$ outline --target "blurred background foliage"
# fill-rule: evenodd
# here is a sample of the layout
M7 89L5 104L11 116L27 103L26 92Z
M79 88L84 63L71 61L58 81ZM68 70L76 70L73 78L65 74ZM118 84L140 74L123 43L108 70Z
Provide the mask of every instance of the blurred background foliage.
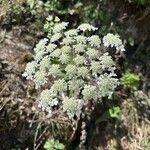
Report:
M73 21L72 22L73 24L77 24L78 22L82 23L83 22L87 22L95 25L100 26L101 32L99 33L104 34L105 34L110 31L115 32L121 29L114 23L112 22L114 18L112 14L110 14L108 9L107 6L109 4L109 0L94 0L96 1L90 0L37 0L15 0L11 1L5 0L1 0L0 2L1 14L1 21L3 18L3 25L9 24L12 23L12 25L23 25L27 23L34 22L35 26L40 29L42 26L43 22L48 15L50 14L54 14L65 20Z
M0 0L1 15L0 18L2 24L1 26L5 27L10 28L11 25L28 25L29 27L29 32L34 32L41 31L46 17L50 14L56 15L62 19L71 22L73 26L74 25L85 22L87 22L99 27L99 33L100 35L104 35L109 32L118 33L127 33L127 41L132 47L134 44L134 39L131 33L124 32L124 25L121 24L127 16L124 14L126 16L121 16L120 21L116 20L117 13L117 9L115 12L113 8L115 4L116 3L120 3L120 2L125 5L128 3L133 5L134 3L135 7L147 7L150 2L149 0L125 0L117 1L113 2L112 0L61 0L11 0L13 1L5 0Z
M35 34L39 32L43 32L43 25L47 16L49 15L56 15L62 20L71 22L71 26L74 26L80 23L86 22L94 25L99 27L99 34L102 36L109 32L121 34L122 39L126 39L126 41L130 46L134 46L136 43L136 39L139 35L136 35L136 28L130 27L126 28L126 24L125 21L127 20L129 25L132 20L132 16L130 16L132 6L134 6L133 12L135 8L139 8L139 14L142 8L147 10L140 15L144 18L147 14L146 11L149 15L149 8L150 0L115 0L117 1L108 0L53 0L0 0L0 21L1 27L5 28L10 29L15 25L20 26L28 26L28 28L23 27L27 32ZM127 7L129 7L129 12L120 12L122 10ZM139 19L142 19L139 15ZM119 12L121 14L119 17ZM146 13L145 15L144 17L144 13ZM137 16L135 16L138 20Z
M146 5L150 4L150 1L148 0L128 0L129 3L134 3L140 5Z

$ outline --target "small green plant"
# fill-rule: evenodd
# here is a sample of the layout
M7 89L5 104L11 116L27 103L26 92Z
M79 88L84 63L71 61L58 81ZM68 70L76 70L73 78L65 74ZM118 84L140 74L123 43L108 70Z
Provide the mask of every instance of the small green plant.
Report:
M137 90L138 86L139 86L140 76L136 74L132 73L131 73L129 71L125 72L125 73L121 79L121 84L125 87L130 88L132 90Z
M115 63L112 58L107 51L107 48L114 47L118 51L125 51L124 47L118 35L114 35L109 33L101 40L99 36L94 34L98 28L86 23L80 25L75 29L67 29L69 22L60 22L60 19L57 17L48 16L45 28L48 32L48 38L41 39L34 49L35 53L34 57L34 61L28 63L26 67L25 72L23 76L34 81L37 89L43 88L45 84L48 84L49 86L49 89L46 89L41 92L38 101L39 105L43 110L50 113L57 108L61 108L67 114L70 119L79 118L82 112L82 108L91 100L93 104L99 102L103 97L107 97L110 99L115 89L119 83L115 73ZM49 85L49 78L51 80L51 84Z
M129 36L128 41L130 45L130 46L134 46L134 40L132 36Z
M109 110L104 113L101 117L96 120L96 124L100 123L100 122L108 120L113 118L114 119L119 119L120 111L121 113L120 107L117 106L117 107L110 108Z
M64 150L65 148L65 146L57 140L51 139L52 140L47 140L44 146L44 149L47 150Z

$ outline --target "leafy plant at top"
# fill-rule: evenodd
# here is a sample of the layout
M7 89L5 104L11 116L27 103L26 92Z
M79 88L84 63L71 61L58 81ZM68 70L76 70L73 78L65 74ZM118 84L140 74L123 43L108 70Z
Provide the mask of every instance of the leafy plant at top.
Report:
M49 150L64 150L65 148L65 146L57 140L51 139L52 140L47 140L44 146L44 149Z
M102 97L107 97L110 99L112 95L114 90L119 83L115 73L115 63L112 58L106 50L106 48L114 47L119 51L125 51L124 47L118 35L114 35L110 33L105 36L102 41L99 36L91 33L96 32L97 28L89 24L85 23L80 25L75 29L71 29L67 30L68 22L60 22L58 17L53 18L52 16L48 16L45 28L48 32L48 38L41 39L34 49L35 53L34 57L34 61L28 63L25 70L23 76L34 81L37 89L38 89L45 85L49 81L49 77L53 78L53 84L49 88L42 91L40 95L38 100L39 106L45 111L51 113L56 106L61 108L67 114L70 119L74 119L75 115L78 119L82 112L82 108L90 101L96 103L100 101Z
M132 73L131 73L128 71L127 70L121 79L121 84L125 87L130 88L132 90L137 90L137 89L139 85L140 78L139 75Z
M42 13L43 13L55 11L59 10L59 9L61 5L60 6L60 1L56 0L45 0L47 1L41 0L36 1L38 0L27 0L27 5L29 6L30 10L33 15L40 15L41 17Z

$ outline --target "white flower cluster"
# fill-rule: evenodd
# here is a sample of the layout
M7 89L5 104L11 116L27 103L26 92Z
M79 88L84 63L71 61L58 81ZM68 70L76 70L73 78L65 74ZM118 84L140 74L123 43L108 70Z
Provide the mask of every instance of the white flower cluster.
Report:
M107 52L103 54L100 58L101 68L104 69L108 69L108 70L113 72L113 70L117 69L113 66L115 66L115 62L113 61L111 55L110 57L109 52L108 54Z
M96 86L89 85L85 85L83 91L82 92L84 101L85 100L89 100L94 99L95 100L96 99L98 95L97 94L97 90Z
M77 43L80 44L86 44L86 43L88 39L86 36L82 35L76 35L78 36L74 37Z
M63 101L63 107L64 113L65 111L70 119L74 118L74 116L78 117L79 118L82 111L81 110L83 106L83 101L81 99L77 99L73 97L70 98L66 97Z
M62 75L61 68L60 70L60 65L58 64L52 64L50 68L49 69L48 75L50 75L54 77L58 77Z
M101 40L98 35L93 35L87 39L89 40L89 41L92 46L100 47L101 41Z
M103 47L99 36L90 34L90 33L98 29L93 26L88 24L84 24L80 25L77 29L73 29L67 30L68 23L64 22L61 23L58 18L48 17L48 22L46 26L49 31L48 35L49 39L47 38L40 40L38 44L34 48L35 53L34 57L34 61L28 63L26 67L25 72L23 76L34 81L37 89L43 87L50 80L52 81L49 89L42 91L39 100L39 107L48 112L53 111L53 107L57 105L57 108L63 108L62 110L67 114L69 118L80 117L84 103L88 103L88 102L93 100L94 104L98 101L103 97L111 98L113 92L116 87L119 83L115 73L115 63L109 53L101 51ZM113 46L122 51L124 48L121 41L117 35L109 34L103 38L104 46ZM86 35L89 34L90 36Z
M83 89L84 81L80 79L75 78L70 81L68 83L70 94L71 95L74 97L78 97L80 93L81 89L82 87Z
M42 108L43 111L47 111L47 112L51 113L52 109L52 107L59 105L58 104L57 94L52 90L46 89L47 90L43 90L40 95L38 106L41 108Z
M113 93L115 88L119 85L119 83L118 79L114 77L114 74L109 74L105 73L105 74L100 76L98 80L99 92L99 94L103 97L108 96L109 100L110 99Z
M56 24L53 29L54 34L55 33L59 33L65 29L66 29L67 25L68 27L68 22L62 22L57 24Z
M36 71L37 63L35 61L31 61L33 62L29 62L26 66L25 71L23 74L24 77L26 77L26 79L31 79L32 80L33 79L33 75L34 75Z
M83 24L82 24L76 29L78 29L84 32L87 31L94 31L98 29L98 28L95 27L89 24L85 23Z
M64 79L58 79L60 80L56 80L51 88L52 90L53 88L53 92L54 90L57 94L59 91L59 93L63 92L67 90L67 85Z
M69 30L64 33L66 37L75 36L77 36L79 31L80 30L74 29L70 29L72 30Z
M47 80L45 71L40 70L38 71L37 71L35 75L33 80L36 84L36 89L41 88L39 87L43 85L48 82L47 81Z
M111 34L113 33L108 33L107 35L103 37L103 40L104 46L109 47L109 46L114 47L118 50L122 51L126 51L125 50L124 46L119 36L117 35Z

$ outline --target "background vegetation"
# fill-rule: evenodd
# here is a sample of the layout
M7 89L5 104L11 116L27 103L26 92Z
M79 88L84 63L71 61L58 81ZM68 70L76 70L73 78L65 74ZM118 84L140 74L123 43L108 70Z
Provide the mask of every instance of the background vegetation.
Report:
M150 0L94 0L18 0L0 0L0 89L0 139L0 149L27 149L63 149L99 149L118 150L122 149L141 150L150 150L150 129L149 125L150 115L150 76L149 72L150 64L150 50L149 39L150 27ZM83 119L76 124L73 124L57 111L51 117L37 108L36 100L39 93L35 89L34 84L30 81L26 81L22 76L26 63L32 60L33 49L36 43L48 33L43 27L46 22L47 15L57 15L61 20L71 22L70 27L75 27L82 23L89 23L99 28L98 33L100 38L110 32L119 34L126 47L126 52L122 57L115 55L118 70L117 72L118 76L121 80L121 84L116 90L111 100L104 100L94 108L89 109L89 118Z

